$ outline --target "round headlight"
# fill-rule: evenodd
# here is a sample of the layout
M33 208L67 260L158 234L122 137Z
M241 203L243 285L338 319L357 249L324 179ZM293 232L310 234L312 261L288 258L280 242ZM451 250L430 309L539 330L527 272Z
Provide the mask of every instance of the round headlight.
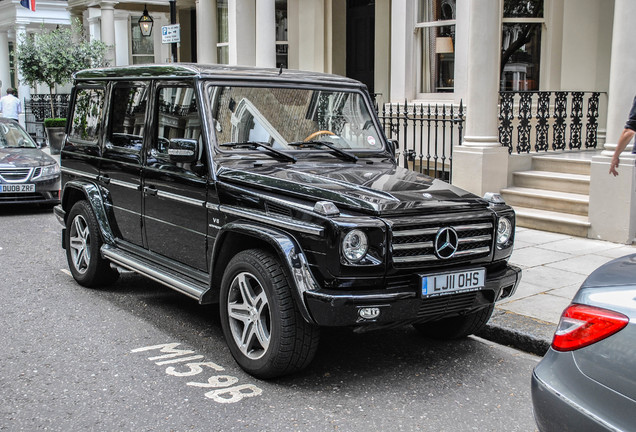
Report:
M354 263L358 262L365 257L368 249L368 241L365 233L356 229L347 233L342 242L342 250L345 257L348 261Z
M512 224L510 220L506 217L501 217L498 222L497 235L497 244L500 245L507 243L511 236L512 232Z

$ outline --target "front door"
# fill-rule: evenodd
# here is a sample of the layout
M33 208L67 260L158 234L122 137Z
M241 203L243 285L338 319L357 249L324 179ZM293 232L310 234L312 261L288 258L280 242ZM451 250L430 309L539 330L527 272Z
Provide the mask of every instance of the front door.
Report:
M346 68L347 77L355 79L360 81L367 85L370 93L374 93L374 54L375 46L374 42L375 34L375 0L347 0L347 48L346 52L347 60Z
M193 85L167 84L157 84L154 94L154 112L152 144L146 153L146 161L143 176L144 224L147 248L151 251L203 271L207 271L206 247L207 213L205 205L207 194L207 159L201 145L201 124ZM196 162L180 162L168 153L171 140L185 139L198 141Z

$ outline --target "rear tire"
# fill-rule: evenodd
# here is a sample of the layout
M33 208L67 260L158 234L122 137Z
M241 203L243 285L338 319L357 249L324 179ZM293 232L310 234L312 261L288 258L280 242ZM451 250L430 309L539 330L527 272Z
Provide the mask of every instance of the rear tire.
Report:
M445 340L460 339L479 332L486 324L492 315L494 308L494 304L472 313L455 317L447 318L436 321L418 324L413 325L419 332L425 336L435 339Z
M249 374L262 379L272 378L296 372L306 367L312 360L316 352L319 340L319 328L304 320L294 302L287 277L278 259L265 251L254 249L240 252L230 261L223 276L220 295L220 314L223 331L231 353L239 365Z
M118 271L111 268L109 262L101 257L100 250L103 243L101 239L98 222L90 206L87 201L82 200L77 202L71 209L68 216L65 234L66 255L70 271L77 282L86 287L94 287L112 284L119 276Z

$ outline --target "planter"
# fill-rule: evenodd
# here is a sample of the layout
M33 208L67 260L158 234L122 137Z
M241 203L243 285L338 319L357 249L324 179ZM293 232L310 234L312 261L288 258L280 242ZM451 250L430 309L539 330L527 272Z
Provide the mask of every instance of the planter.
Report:
M50 147L50 154L60 154L63 143L65 136L65 127L46 127L45 129L47 137L48 144Z

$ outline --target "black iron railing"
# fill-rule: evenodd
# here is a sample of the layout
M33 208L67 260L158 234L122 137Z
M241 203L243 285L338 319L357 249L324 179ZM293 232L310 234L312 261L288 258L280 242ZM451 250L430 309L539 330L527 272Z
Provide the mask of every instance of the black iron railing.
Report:
M598 139L598 124L600 92L554 91L504 91L500 93L499 128L499 140L502 146L508 147L508 152L526 153L553 150L574 150L584 148L596 148Z
M51 110L51 94L30 94L30 100L25 101L25 125L28 133L41 143L45 142L46 138L44 130L44 119L53 117L66 118L68 113L69 94L53 94L53 107L55 111L54 116Z
M410 103L396 104L384 104L379 115L387 138L397 140L399 144L399 163L403 166L437 178L452 182L452 154L454 145L461 145L463 134L464 112L463 104L460 100L459 106L451 105L438 105Z

